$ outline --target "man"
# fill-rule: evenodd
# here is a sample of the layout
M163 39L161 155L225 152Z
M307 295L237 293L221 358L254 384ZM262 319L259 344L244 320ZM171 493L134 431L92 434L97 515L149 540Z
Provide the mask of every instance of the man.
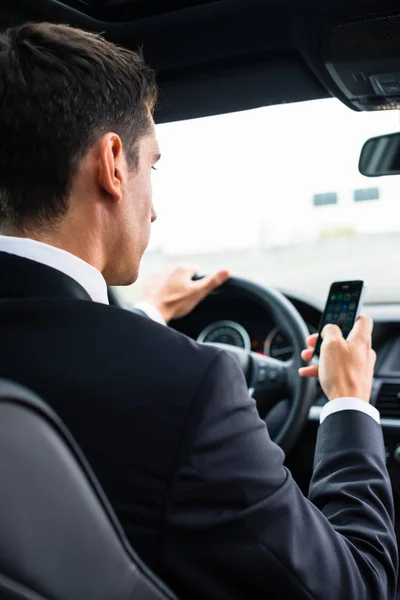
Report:
M318 435L314 474L309 499L304 498L283 464L284 454L269 438L264 421L260 420L236 361L215 348L202 346L144 317L106 305L106 283L122 285L135 282L154 216L151 199L151 170L159 156L151 113L157 96L153 75L140 56L114 46L99 37L63 26L27 23L0 36L0 167L1 277L0 336L3 348L0 374L32 388L56 410L81 445L137 552L183 599L263 599L270 598L352 600L393 598L396 589L397 551L393 525L393 507L378 412L368 404L375 358L371 346L372 323L366 317L360 319L346 342L334 325L325 328L319 371L320 381L329 400ZM301 371L304 376L316 376L319 370L312 364ZM309 362L315 343L315 335L302 357Z

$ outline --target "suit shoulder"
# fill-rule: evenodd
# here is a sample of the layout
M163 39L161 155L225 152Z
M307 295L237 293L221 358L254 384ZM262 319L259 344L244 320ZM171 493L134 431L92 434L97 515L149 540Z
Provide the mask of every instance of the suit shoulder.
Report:
M110 306L96 305L98 313L97 317L92 313L96 322L100 317L107 332L107 337L112 337L116 343L122 342L125 346L129 346L136 356L139 352L144 357L151 356L155 364L160 362L167 363L174 363L174 370L179 370L182 375L185 366L196 370L199 374L208 368L222 353L220 349L198 343L173 329L155 322L149 318L128 310Z
M184 394L189 397L195 393L209 368L221 353L219 349L197 343L176 331L129 310L93 302L86 301L45 301L41 300L28 302L16 301L8 302L1 313L1 318L9 324L14 320L20 322L22 313L28 313L28 318L35 322L35 328L52 335L56 330L64 348L75 345L79 334L79 356L89 356L91 364L100 364L107 365L106 372L112 371L121 381L139 384L145 390L162 388L168 394Z

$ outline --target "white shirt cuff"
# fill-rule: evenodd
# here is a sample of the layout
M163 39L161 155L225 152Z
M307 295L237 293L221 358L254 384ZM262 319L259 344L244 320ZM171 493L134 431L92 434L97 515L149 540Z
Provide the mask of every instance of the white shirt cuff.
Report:
M374 406L358 398L350 397L342 397L328 402L322 409L320 415L320 423L322 423L326 417L334 413L345 410L357 410L366 414L373 418L380 425L380 413Z
M164 318L158 308L151 303L147 301L140 301L134 305L135 308L143 312L151 319L163 325L167 324Z

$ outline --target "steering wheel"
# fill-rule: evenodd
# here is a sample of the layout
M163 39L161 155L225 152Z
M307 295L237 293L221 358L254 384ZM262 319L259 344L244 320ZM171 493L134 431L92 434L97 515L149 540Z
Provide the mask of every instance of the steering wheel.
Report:
M314 380L300 377L297 370L305 365L300 355L306 344L309 331L301 315L290 301L280 291L270 288L266 288L243 278L232 277L214 293L221 294L228 292L248 299L258 304L272 316L276 324L289 338L294 350L293 357L287 361L281 361L270 357L229 345L218 343L213 344L227 351L237 359L244 373L250 393L256 401L259 414L267 423L272 438L287 454L293 446L307 422L308 414L316 393L316 384Z

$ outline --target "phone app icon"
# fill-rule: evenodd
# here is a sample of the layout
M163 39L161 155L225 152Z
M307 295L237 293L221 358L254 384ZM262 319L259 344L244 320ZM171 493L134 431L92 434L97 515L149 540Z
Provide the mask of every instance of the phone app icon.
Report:
M339 294L337 294L337 299L338 301L342 301L343 299L343 294L341 293Z
M334 311L336 312L340 312L341 308L341 304L336 304L334 307Z
M328 322L332 321L333 317L333 313L331 312L330 312L326 314L326 321Z
M332 294L330 299L332 300L330 301L335 301L336 299L336 294Z
M357 300L359 296L359 292L353 292L352 295L353 300L357 301Z
M343 312L342 311L339 315L339 317L338 322L340 323L344 323L346 321L347 313Z
M348 302L351 300L351 295L350 293L346 293L345 295L344 293L344 299L347 303Z
M348 312L349 310L349 304L343 304L342 307L342 311L344 312Z
M351 312L347 313L347 315L346 322L351 323L353 322L354 318L354 312Z
M334 310L334 305L332 304L328 304L327 307L327 312L332 313Z
M349 309L354 311L356 308L356 303L353 302L349 304Z
M344 334L345 334L349 333L351 329L351 325L343 325L342 330Z

